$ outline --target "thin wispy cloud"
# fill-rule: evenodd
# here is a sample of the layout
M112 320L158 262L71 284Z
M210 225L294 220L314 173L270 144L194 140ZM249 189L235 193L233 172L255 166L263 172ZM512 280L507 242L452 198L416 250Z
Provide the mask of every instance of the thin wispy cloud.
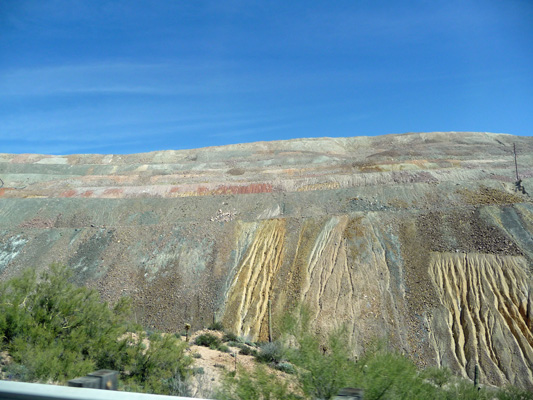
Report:
M28 116L20 115L10 115L0 119L0 131L4 140L10 140L19 144L19 148L23 145L39 146L42 152L50 152L50 148L55 149L51 152L56 154L68 151L66 144L74 139L77 145L73 147L93 149L114 146L123 146L125 142L132 143L136 140L146 143L146 137L150 137L150 143L163 143L170 138L181 136L193 138L198 135L208 138L218 135L228 137L228 133L246 129L250 132L263 130L263 125L273 123L273 118L265 115L257 115L253 116L235 112L223 113L204 113L200 110L183 115L178 115L170 108L160 110L156 113L142 113L140 105L136 112L128 113L128 107L106 107L100 108L93 106L85 108L66 109L47 112L38 112ZM196 147L186 141L180 141L166 147L175 149ZM41 146L45 142L51 146ZM210 143L202 143L204 147Z
M259 69L253 72L248 71L237 65L221 62L214 66L192 65L185 63L154 65L116 64L62 65L50 67L25 69L5 72L0 78L0 91L5 96L47 96L77 94L107 94L174 95L185 95L218 94L264 90L274 87L288 88L310 82L319 77L318 73L309 73L299 74L294 71L272 74L272 72Z
M221 127L217 127L217 131L207 135L211 138L219 138L242 139L242 137L250 134L254 134L254 141L258 141L261 139L257 137L257 134L261 134L266 132L281 131L289 131L294 128L298 124L292 123L287 123L283 124L269 124L258 126L250 127L239 129L230 129Z
M7 72L0 79L0 91L6 96L44 96L48 95L109 93L124 94L170 94L170 90L163 85L160 77L169 73L169 67L165 65L123 64L115 64L104 63L100 64L78 65L63 65L39 68L26 68Z

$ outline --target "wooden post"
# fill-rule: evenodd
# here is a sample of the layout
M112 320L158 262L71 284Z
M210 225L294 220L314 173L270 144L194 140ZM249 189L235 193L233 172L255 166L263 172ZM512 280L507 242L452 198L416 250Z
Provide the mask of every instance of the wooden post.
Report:
M516 180L518 183L519 179L517 164L517 161L516 146L514 142L513 144L514 160L515 164Z
M271 318L271 301L269 298L268 303L268 320L269 338L269 342L272 342L272 327Z

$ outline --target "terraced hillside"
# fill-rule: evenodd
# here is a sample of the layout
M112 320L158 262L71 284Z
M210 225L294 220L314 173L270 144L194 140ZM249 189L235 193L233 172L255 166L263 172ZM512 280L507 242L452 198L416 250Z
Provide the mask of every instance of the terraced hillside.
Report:
M26 268L45 269L52 261L70 265L80 283L97 288L104 299L113 302L125 294L134 298L137 319L146 326L177 332L188 322L196 329L210 324L214 314L234 333L257 339L267 338L268 304L270 300L274 320L293 305L302 302L311 309L313 329L322 334L344 323L350 331L354 352L360 353L371 340L385 336L395 348L406 353L422 365L446 365L465 376L473 377L475 364L479 365L482 383L499 385L509 382L533 389L533 312L532 308L533 234L533 198L515 191L514 142L518 155L518 172L526 190L533 194L533 138L483 133L424 133L373 137L308 139L129 155L81 155L59 156L0 154L0 279L6 279Z

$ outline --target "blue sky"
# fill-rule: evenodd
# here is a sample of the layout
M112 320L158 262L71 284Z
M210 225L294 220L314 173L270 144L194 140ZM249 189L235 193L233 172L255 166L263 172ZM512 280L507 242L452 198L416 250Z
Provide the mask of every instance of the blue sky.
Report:
M331 137L431 131L483 131L533 136L533 0L444 0L410 1L360 0L340 1L138 0L0 0L0 152L60 154L83 153L132 153L159 150L192 148L237 143L311 137Z

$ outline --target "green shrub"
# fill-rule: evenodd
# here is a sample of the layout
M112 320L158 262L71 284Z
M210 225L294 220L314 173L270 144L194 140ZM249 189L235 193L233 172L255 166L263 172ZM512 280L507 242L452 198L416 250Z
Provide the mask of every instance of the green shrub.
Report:
M150 348L145 350L142 341L146 336L139 331L137 341L125 333L138 328L127 321L131 314L129 301L123 298L112 308L100 301L97 291L70 284L71 273L65 266L53 265L38 278L33 270L27 270L19 277L0 283L0 350L7 350L15 362L9 367L12 378L28 381L38 380L63 382L99 369L109 369L118 370L127 386L136 390L170 394L171 386L154 380L177 379L185 381L189 373L190 359L184 355L186 344L171 336L152 335Z
M284 372L288 374L294 374L296 373L296 369L295 368L291 363L285 362L280 362L280 363L275 365L275 369Z
M223 337L222 340L224 342L238 342L238 336L235 334L230 332L226 332Z
M258 361L266 363L277 363L281 362L284 358L284 349L283 345L279 342L268 342L261 345L260 350L255 356Z
M256 349L251 348L245 345L241 347L240 346L239 354L244 355L248 355L257 356L258 353Z
M22 381L26 381L30 379L30 372L27 367L23 365L15 363L10 363L3 367L4 373L7 380Z
M418 376L418 372L413 364L406 358L385 350L385 346L379 345L365 353L360 360L356 361L350 357L351 352L348 332L343 328L332 331L325 342L311 333L310 324L310 313L306 310L301 308L296 314L288 315L283 325L285 334L291 336L296 343L295 347L290 349L286 353L287 360L294 364L299 386L304 394L309 398L328 399L336 395L342 387L357 387L365 390L365 400L372 399L425 399L427 395L432 396L435 391L434 387Z
M506 386L508 387L501 388L498 392L496 396L497 400L533 400L533 392L510 386Z
M217 349L222 352L228 353L230 352L230 348L226 345L223 344L219 345Z
M240 367L237 373L227 373L223 381L222 386L215 395L216 399L223 400L296 400L301 398L290 389L288 382L279 380L274 374L269 374L263 366L257 365L253 372L248 372Z
M372 399L384 398L399 399L437 399L439 390L433 385L424 381L419 375L415 366L409 359L394 352L387 350L385 346L381 344L366 353L358 362L356 366L357 380L358 387L365 389L365 398Z
M276 342L262 345L258 358L278 369L288 373L293 373L293 380L287 381L267 372L265 367L258 366L252 373L239 369L237 373L226 374L222 389L217 394L217 399L226 400L299 398L301 394L307 399L332 399L342 387L357 387L363 389L365 400L389 399L448 400L456 399L473 400L512 400L533 400L533 393L512 387L500 389L476 388L471 381L452 376L450 369L433 367L419 371L410 359L392 350L382 341L369 346L357 361L349 357L351 351L347 331L341 328L332 332L325 341L310 333L308 313L304 310L298 315L290 317L288 322L283 324L283 334L290 335L295 346L287 349ZM240 354L247 351L242 348ZM285 358L290 362L282 362Z
M299 348L288 352L288 358L290 362L298 367L298 379L301 385L303 391L307 396L322 399L328 399L337 394L340 388L345 387L360 387L357 383L357 372L355 363L347 357L349 350L344 332L333 333L330 337L328 343L328 352L324 353L323 349L318 338L306 332L301 335L298 340Z
M420 378L424 379L438 387L441 388L450 382L453 377L452 371L448 368L442 367L429 367L420 372Z
M208 326L208 329L218 331L223 331L224 329L222 323L217 321Z
M92 370L103 368L119 369L125 342L117 339L128 330L126 319L129 314L129 305L126 300L121 300L113 310L101 302L97 291L77 287L69 282L70 273L64 266L52 265L49 272L44 272L38 281L34 271L26 270L21 277L15 278L0 285L0 329L1 347L6 349L17 363L23 364L28 370L29 380L48 379L62 382L78 375L84 375Z
M479 400L493 400L495 393L491 393L491 392L484 388L475 388L472 382L464 379L457 379L454 383L444 390L440 391L437 398L440 399L444 399Z
M242 349L249 350L250 348L249 346L241 342L227 342L227 345L232 347L236 347L240 349Z
M206 334L199 335L195 340L195 344L198 345L208 347L213 349L217 349L221 344L221 340L216 336L210 333L206 333Z
M186 380L182 376L178 374L170 378L164 379L161 383L161 387L163 388L163 392L170 395L175 396L180 396L191 397L192 393L190 388Z
M129 372L124 378L134 389L137 384L143 391L160 394L185 395L186 392L183 386L191 371L189 367L193 361L184 355L187 345L186 343L177 339L172 335L157 335L150 343L149 349L145 351L139 346L133 346L127 349L130 356L129 362L127 365Z

